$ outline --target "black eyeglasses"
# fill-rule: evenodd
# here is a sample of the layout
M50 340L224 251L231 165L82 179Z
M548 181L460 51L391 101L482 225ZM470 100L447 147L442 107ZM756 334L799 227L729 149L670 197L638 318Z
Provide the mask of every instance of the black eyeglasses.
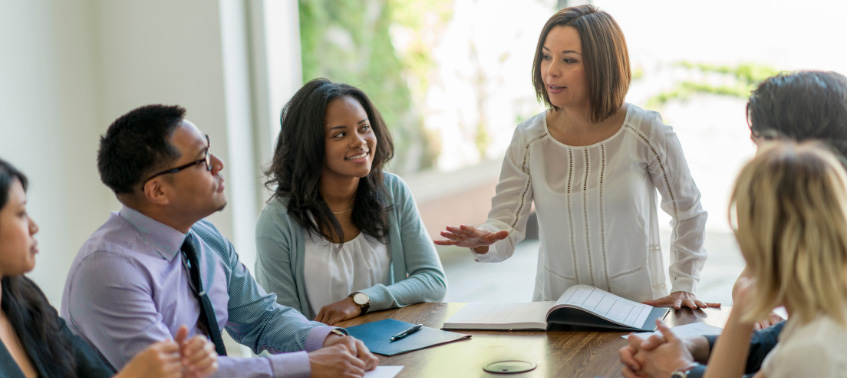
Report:
M183 165L159 172L151 176L143 182L142 187L150 180L156 177L167 174L177 173L183 170L198 164L204 163L207 171L212 171L211 150L211 144L209 136L205 135L207 142L207 147L203 158L188 163Z

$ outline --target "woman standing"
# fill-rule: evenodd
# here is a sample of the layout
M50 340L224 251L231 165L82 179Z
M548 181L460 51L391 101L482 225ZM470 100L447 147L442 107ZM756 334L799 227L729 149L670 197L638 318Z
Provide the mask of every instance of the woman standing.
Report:
M703 244L706 215L700 204L700 194L689 172L679 141L671 128L663 123L659 115L624 102L631 77L626 43L620 28L609 14L589 5L563 9L548 20L539 37L533 67L533 82L538 98L543 99L549 109L518 125L504 160L501 176L487 221L479 227L466 226L448 227L437 244L469 247L479 262L497 262L511 257L517 242L523 239L531 206L535 203L541 236L534 300L555 300L569 287L576 284L588 284L630 299L656 305L697 308L708 306L693 295L706 255ZM664 275L656 209L658 205L672 216L670 291ZM661 194L661 203L656 196L656 190Z
M392 139L379 113L365 94L355 87L317 78L304 85L283 109L280 133L271 167L267 172L269 185L276 185L275 192L258 218L256 238L258 251L256 270L257 281L267 290L277 294L279 303L299 310L308 318L331 325L369 311L393 308L426 301L440 301L446 293L446 280L433 244L426 232L409 189L398 176L383 171L382 167L393 155Z

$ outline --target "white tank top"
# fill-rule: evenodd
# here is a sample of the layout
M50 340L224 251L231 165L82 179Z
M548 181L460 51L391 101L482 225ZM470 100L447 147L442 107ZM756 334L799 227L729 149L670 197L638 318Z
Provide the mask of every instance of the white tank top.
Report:
M347 297L352 293L369 288L377 284L389 284L391 259L386 244L360 231L358 236L348 242L341 244L332 243L321 236L307 234L305 245L304 271L307 296L313 313L317 314L323 306L339 301Z

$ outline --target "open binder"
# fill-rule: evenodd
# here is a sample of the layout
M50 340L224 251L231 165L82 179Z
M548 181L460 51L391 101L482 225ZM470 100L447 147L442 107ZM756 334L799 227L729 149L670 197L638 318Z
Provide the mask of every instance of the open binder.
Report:
M442 329L470 330L538 330L542 331L560 328L564 326L577 326L619 331L652 331L656 329L655 320L664 318L670 310L666 308L651 306L632 301L588 285L575 285L566 290L557 302L539 302L506 304L490 303L469 303L443 324Z

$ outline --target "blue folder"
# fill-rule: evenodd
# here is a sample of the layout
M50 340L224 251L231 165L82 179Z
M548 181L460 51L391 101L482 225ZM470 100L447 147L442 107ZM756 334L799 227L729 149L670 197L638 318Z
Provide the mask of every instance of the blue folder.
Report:
M350 335L364 342L371 352L387 356L391 356L464 339L469 339L471 335L440 330L428 327L424 327L419 331L394 342L390 342L390 337L399 333L413 326L415 324L391 319L387 319L345 328Z

